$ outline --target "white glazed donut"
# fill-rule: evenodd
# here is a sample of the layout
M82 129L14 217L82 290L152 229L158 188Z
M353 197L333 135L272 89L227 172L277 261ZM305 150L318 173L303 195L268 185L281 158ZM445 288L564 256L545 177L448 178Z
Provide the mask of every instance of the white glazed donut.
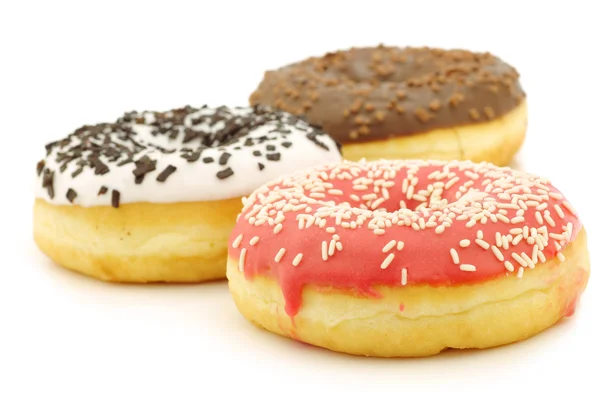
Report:
M188 107L164 112L129 112L115 122L82 127L64 139L48 144L46 157L38 163L34 220L35 239L40 248L58 264L103 280L137 282L167 281L194 282L224 277L228 236L241 207L240 197L284 173L341 159L338 144L319 129L292 115L265 107L241 108Z

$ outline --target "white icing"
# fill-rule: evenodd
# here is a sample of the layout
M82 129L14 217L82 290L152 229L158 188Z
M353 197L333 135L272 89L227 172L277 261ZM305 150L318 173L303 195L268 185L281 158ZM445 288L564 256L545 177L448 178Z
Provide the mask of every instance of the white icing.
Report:
M137 166L132 162L119 167L105 157L100 158L111 170L103 175L95 175L93 168L86 167L75 178L70 175L79 168L74 159L62 173L59 169L62 163L56 161L57 154L68 150L70 146L80 144L79 140L73 141L64 148L56 145L44 159L45 167L54 172L53 183L55 197L51 198L42 184L44 173L37 176L35 196L57 205L103 206L111 205L111 190L119 190L121 204L138 202L167 203L219 200L248 195L256 188L284 174L311 167L341 160L341 156L334 141L328 135L320 135L316 138L330 149L324 149L306 137L313 129L301 120L294 125L283 125L292 132L284 136L280 133L270 133L282 122L272 121L253 129L236 143L218 148L206 148L198 161L190 162L181 157L180 147L194 148L198 145L183 144L180 136L176 139L169 139L167 135L151 135L152 126L139 124L131 125L136 135L136 141L141 144L154 144L175 152L167 154L151 148L147 148L136 154L133 160L137 160L146 155L156 161L156 169L146 174L141 184L135 184L133 171ZM206 124L193 125L190 120L198 116L214 113L214 109L204 108L185 118L184 126L188 128L213 132L224 127L226 121L218 122L211 127ZM267 145L274 145L281 156L279 161L266 160ZM278 139L247 146L242 145L246 138L256 139L265 135ZM156 181L157 177L169 164L178 168L163 182ZM252 108L229 109L233 116L243 116L252 113ZM226 179L218 179L216 173L229 167L235 172ZM224 151L232 154L225 165L219 165L219 158ZM72 204L65 195L69 189L75 190L77 195ZM147 123L151 122L154 117L151 113L144 113ZM119 141L114 134L113 141L131 147L132 143ZM97 195L102 186L108 187L108 193ZM201 160L211 156L215 161L207 164ZM292 142L289 148L282 147L281 142ZM252 153L258 149L263 155L257 157ZM264 164L264 169L259 171L258 162ZM239 145L242 150L234 150Z

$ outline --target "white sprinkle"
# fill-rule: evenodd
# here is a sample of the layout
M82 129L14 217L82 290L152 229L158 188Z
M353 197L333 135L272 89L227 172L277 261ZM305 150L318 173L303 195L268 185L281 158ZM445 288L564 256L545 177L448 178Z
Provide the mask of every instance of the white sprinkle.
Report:
M395 240L391 240L383 247L382 251L385 253L389 251L396 246L397 241Z
M496 214L496 217L501 221L505 223L509 223L510 221L505 215L501 214Z
M328 257L327 248L327 243L328 242L324 241L322 243L322 259L325 261L327 261Z
M329 256L333 256L334 253L336 248L336 243L335 239L334 239L330 241L328 250L328 254Z
M484 235L483 237L483 232L482 230L478 230L476 235L477 239L483 239Z
M381 269L386 269L394 259L395 255L394 253L390 253L384 260L381 264Z
M376 200L371 204L371 208L373 209L377 209L385 200L384 198L380 198Z
M471 219L471 220L467 222L465 226L468 228L469 228L473 227L476 223L476 220Z
M542 251L538 251L538 257L541 262L546 262L546 260L545 256Z
M280 261L284 255L286 251L286 249L285 248L281 248L276 255L274 259L276 263L277 262L281 262Z
M565 215L561 208L557 203L556 205L555 203L554 208L560 218L564 218L565 216Z
M336 248L339 252L340 251L343 249L342 243L341 245L341 242L336 242Z
M239 258L239 269L242 273L244 271L245 263L246 251L248 251L244 248L242 248Z
M522 208L520 209L527 210L528 208L526 204L523 200L519 199L518 201L518 205Z
M472 272L476 271L476 267L474 265L468 264L461 264L460 266L460 270L468 272Z
M407 283L407 270L406 268L402 268L401 275L401 283L402 285L406 285Z
M549 237L559 241L565 240L565 238L564 234L549 233Z
M329 192L327 193L334 195L343 195L343 191L339 189L331 189L327 191Z
M504 261L504 257L502 253L501 252L498 247L494 246L492 246L492 251L496 257L500 262Z
M260 226L266 223L268 221L264 219L260 219L262 220L257 220L254 225L256 226Z
M258 236L254 236L249 242L250 245L254 246L260 239Z
M450 251L451 256L454 263L456 264L460 264L459 256L458 255L457 251L453 248L451 248Z
M524 272L524 268L522 267L520 267L518 271L517 276L518 278L522 278Z
M376 229L372 232L376 235L381 235L385 234L385 230L383 229L378 229L380 228Z
M556 225L554 221L550 215L551 214L544 214L544 218L547 223L552 227L555 227Z
M481 239L475 239L475 243L479 245L481 247L487 250L490 246L487 242Z
M572 237L573 224L570 221L567 225L567 238L569 241Z
M544 221L543 221L541 213L538 211L536 211L535 214L536 221L540 224L543 224Z
M505 261L504 264L505 268L509 271L512 272L514 271L514 267L512 263L509 261Z
M334 227L327 227L326 230L327 233L334 233L336 232L336 228Z
M562 204L571 214L575 216L576 215L575 211L573 207L569 202L565 201Z
M409 186L407 192L406 197L407 195L407 199L411 200L414 192L414 186Z
M558 259L562 262L566 261L565 260L565 256L560 252L557 253Z
M273 231L274 231L274 234L276 234L280 232L284 226L280 223L276 225Z
M397 246L397 250L400 251L404 248L404 242L400 241L398 241Z
M525 220L523 216L518 216L514 217L509 221L513 224L519 223L524 221Z
M301 261L303 257L303 255L302 253L298 253L293 260L292 263L293 266L298 266Z
M505 209L512 209L517 210L521 208L518 205L510 203L500 203L496 205L498 208Z
M554 192L549 192L548 195L553 198L558 200L562 199L563 196L561 194Z
M496 245L497 247L501 247L502 245L502 235L498 232L497 231L495 235Z
M457 177L455 177L451 179L445 184L445 189L447 190L453 186L453 185L459 181L459 178Z
M459 242L460 247L468 247L470 244L470 240L466 239L464 239Z
M351 194L350 197L353 200L358 202L359 200L360 202L360 197L355 194Z
M546 207L547 209L548 203L542 203L536 207L536 210L541 211L545 209Z
M535 268L535 264L533 261L529 256L529 255L524 252L522 252L521 255L522 257L526 262L530 269L531 267L531 269Z
M438 234L439 234L443 233L445 229L445 225L438 225L435 229L435 233Z
M521 234L517 235L512 241L512 245L515 246L523 239L523 235Z
M233 241L232 246L234 248L238 248L241 243L243 238L243 234L241 234Z
M526 267L528 266L527 262L518 254L514 252L512 254L513 259L515 259L521 266Z
M512 240L512 236L510 235L506 236L503 236L502 239L502 247L506 250L508 250L509 246L510 240Z
M532 253L531 259L535 265L538 261L538 257L539 247L536 243L533 248Z

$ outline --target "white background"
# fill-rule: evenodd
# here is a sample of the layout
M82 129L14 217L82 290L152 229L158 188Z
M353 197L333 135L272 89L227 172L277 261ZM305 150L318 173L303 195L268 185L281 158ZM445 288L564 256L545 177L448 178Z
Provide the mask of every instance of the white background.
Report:
M486 351L451 352L428 359L384 360L345 356L286 340L254 328L237 313L224 282L184 286L123 286L100 283L55 267L36 249L31 236L32 179L36 160L43 155L43 144L63 136L83 124L112 120L128 109L167 109L184 105L244 105L266 69L339 48L377 44L456 47L493 52L519 68L530 105L530 127L527 140L515 163L519 167L551 178L578 209L588 230L593 261L598 258L600 241L598 209L598 150L600 104L599 25L593 1L442 1L437 4L425 1L229 1L116 2L6 1L0 2L0 131L4 140L0 152L0 235L0 399L148 399L219 398L231 395L240 398L347 398L373 396L401 399L407 395L418 398L552 398L563 396L599 399L598 375L600 290L594 272L575 317L525 342Z

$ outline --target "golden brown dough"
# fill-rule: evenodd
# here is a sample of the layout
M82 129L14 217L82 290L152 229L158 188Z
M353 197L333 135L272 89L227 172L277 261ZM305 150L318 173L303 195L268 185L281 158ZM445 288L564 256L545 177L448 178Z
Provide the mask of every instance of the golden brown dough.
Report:
M417 286L405 288L381 287L376 288L383 296L379 299L360 297L345 291L311 287L305 287L303 294L303 306L293 321L284 310L284 299L279 285L271 278L257 275L252 281L246 280L238 268L238 260L229 258L227 273L230 289L237 307L244 316L255 324L277 334L336 351L360 355L385 357L434 355L447 348L488 348L522 340L541 332L573 312L577 300L587 285L590 267L585 232L583 228L575 240L562 250L566 260L561 264L557 258L550 259L524 274L522 278L512 275L477 284L448 287Z
M196 282L224 278L227 253L227 240L241 207L240 198L226 200L168 204L137 203L123 204L117 209L109 206L84 207L51 204L41 199L36 200L34 208L34 238L41 250L57 263L72 270L106 281L125 282Z

